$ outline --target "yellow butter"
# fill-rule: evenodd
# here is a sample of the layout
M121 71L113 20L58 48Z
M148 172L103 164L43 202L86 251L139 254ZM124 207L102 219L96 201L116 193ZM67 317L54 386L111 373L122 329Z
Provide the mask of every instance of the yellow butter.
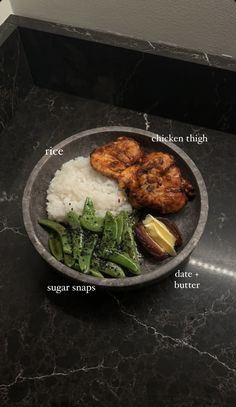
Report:
M175 236L172 234L164 224L155 218L151 215L147 215L143 222L144 226L148 233L155 242L160 246L162 250L167 252L169 255L174 256L176 255L176 252L174 248L176 240Z

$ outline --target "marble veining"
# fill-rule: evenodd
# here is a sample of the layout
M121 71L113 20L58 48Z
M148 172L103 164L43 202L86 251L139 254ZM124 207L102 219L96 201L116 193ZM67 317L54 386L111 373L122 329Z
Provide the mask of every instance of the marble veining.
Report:
M236 61L229 55L224 54L220 55L207 54L199 50L192 50L179 47L177 44L171 43L167 43L160 41L156 43L152 41L147 41L123 35L119 33L103 32L98 30L94 30L78 27L70 26L63 24L59 24L51 22L42 21L30 18L13 15L9 17L8 22L17 26L48 32L88 40L92 40L95 42L113 45L117 47L125 47L129 49L153 53L158 55L167 56L173 58L177 57L183 60L207 65L211 64L213 66L230 69L236 71Z
M148 131L150 127L151 124L149 120L148 115L149 114L145 113L143 115L145 123L145 130L147 130Z
M236 146L234 114L235 108L235 60L229 55L216 56L197 51L180 49L172 44L154 43L101 32L12 16L0 29L0 128L1 132L0 189L0 254L1 262L0 285L1 304L0 311L0 407L134 407L234 407L236 403L236 300L235 207L235 150ZM201 145L186 142L178 144L194 161L203 175L209 195L210 205L209 219L203 236L188 263L180 270L193 273L192 280L201 283L198 290L173 288L177 277L173 275L158 284L138 291L116 294L109 292L59 294L47 292L47 285L66 285L69 281L53 272L32 247L23 226L21 200L26 181L31 170L48 148L77 132L90 128L114 125L137 127L160 134L181 136L206 134L208 142ZM162 71L174 70L176 77L162 75ZM89 52L95 62L88 67L86 56ZM177 70L183 73L184 83L178 80ZM32 71L35 83L47 89L34 86L29 67ZM206 129L215 126L228 132ZM39 54L47 57L38 61ZM195 82L199 75L203 82ZM116 65L111 64L116 55ZM183 284L188 278L181 278Z
M0 162L1 177L0 182L1 191L5 191L0 200L1 215L0 224L0 254L2 261L0 280L1 305L0 336L1 349L0 360L0 403L2 407L71 406L116 406L204 407L234 407L236 402L236 330L235 326L236 308L236 282L234 237L235 225L235 211L232 203L235 199L234 178L236 164L234 160L235 136L155 116L143 111L136 112L109 104L60 92L34 87L20 105L9 126L2 131L1 149L4 153ZM174 289L174 275L153 286L137 291L117 294L98 291L90 295L75 293L56 294L47 292L47 284L59 285L68 284L67 280L53 272L35 251L24 231L21 210L21 199L24 187L30 171L48 147L79 131L108 124L147 128L155 133L181 135L206 133L208 142L199 146L194 143L179 144L195 162L201 171L207 186L210 202L209 220L202 239L183 270L194 273L194 280L201 282L200 290ZM17 138L23 139L23 143L16 143Z
M17 195L13 193L14 194L10 194L8 195L6 191L3 191L1 195L0 196L0 202L10 202L18 199L18 196Z
M235 60L229 55L217 56L202 52L183 49L173 44L156 43L134 39L117 34L108 33L35 20L11 15L1 29L0 36L4 39L8 34L8 38L2 46L0 53L0 65L5 72L12 65L10 78L1 77L1 97L5 102L0 109L0 130L7 125L14 109L32 86L32 82L29 67L32 73L34 83L39 86L76 94L79 96L150 114L157 115L198 125L234 133L236 129L236 122L234 113L236 104ZM14 65L3 57L5 48L9 59L9 49L14 48ZM16 31L12 32L14 26Z
M147 42L131 49L124 46L119 46L120 36L109 36L111 42L101 40L93 34L91 38L57 35L55 31L46 31L45 22L42 31L23 24L19 28L21 37L31 70L34 82L38 86L75 94L81 97L92 99L130 109L190 123L233 133L236 131L236 121L234 113L236 105L236 87L235 72L227 70L227 62L224 70L216 68L209 54L192 53L192 58L183 59L178 57L183 51L175 47L169 54L146 52L145 47L154 50ZM156 50L160 50L163 44L158 45L151 43ZM44 55L43 61L40 55Z
M154 326L146 324L146 323L138 319L136 315L131 314L125 310L122 306L120 302L116 297L112 295L113 299L118 303L120 310L120 312L132 319L135 323L139 325L145 329L147 333L152 334L157 337L159 337L164 340L168 340L169 341L175 345L182 347L186 347L197 352L200 356L207 356L217 361L217 363L218 363L223 366L228 370L236 374L236 369L232 368L225 363L219 360L217 356L210 353L206 351L202 351L197 348L184 340L177 338L172 337L168 335L164 335L163 333L157 331L157 330Z
M9 231L15 234L18 234L22 236L27 236L26 233L21 232L20 230L23 229L23 226L9 226L8 220L5 218L1 219L0 220L0 233L4 233L3 232Z

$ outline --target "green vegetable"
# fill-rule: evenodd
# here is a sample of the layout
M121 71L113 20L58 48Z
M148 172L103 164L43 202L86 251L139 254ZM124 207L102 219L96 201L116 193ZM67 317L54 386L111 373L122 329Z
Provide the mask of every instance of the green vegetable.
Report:
M138 258L138 252L134 236L133 227L138 217L134 214L128 215L127 212L120 212L117 216L113 216L111 212L107 211L104 218L97 217L93 203L90 198L86 198L83 210L82 217L72 210L67 215L68 226L67 227L57 222L47 219L40 219L38 223L50 232L48 244L50 251L58 261L63 261L67 266L84 273L102 279L104 274L111 277L118 278L125 278L125 273L123 267L135 275L140 274L140 266ZM103 231L99 246L98 244L98 234L96 233Z
M124 213L120 215L117 223L117 216L116 218L109 212L107 212L105 218L104 223L104 227L102 239L99 249L99 255L103 258L111 261L128 269L134 274L140 274L140 268L138 260L132 258L129 254L123 253L116 249L118 242L121 242L121 247L123 243L122 239L124 235L124 232L128 230L129 233L127 239L126 247L129 245L130 252L134 255L135 251L133 232L131 227L129 221L128 215ZM133 240L130 242L129 240Z
M72 229L76 229L80 228L80 222L78 214L76 214L72 209L69 213L68 211L67 218L67 220L69 225Z
M131 272L136 275L140 274L140 266L134 260L130 258L128 254L119 252L117 251L113 251L115 252L112 252L105 257L106 259L110 260L115 263L126 268Z
M80 272L81 270L79 265L80 264L76 262L73 264L73 268L78 271Z
M78 215L72 210L67 214L67 218L70 228L71 226L71 236L72 244L73 260L74 260L73 264L75 269L80 270L79 261L81 253L83 246L84 238L84 234L80 224L80 219ZM67 259L67 262L70 262L70 259Z
M125 213L128 218L129 225L133 228L138 222L140 219L140 212L138 210L134 210L129 214Z
M125 220L124 225L122 237L122 251L126 252L132 260L136 263L139 268L140 266L138 257L139 255L137 247L134 236L132 224L132 220L127 216Z
M104 278L104 276L98 271L90 268L89 273L90 274L95 277L100 278Z
M89 272L92 255L97 242L98 236L95 234L88 234L85 238L83 246L81 253L79 257L79 266L81 271L86 274Z
M67 230L65 227L58 223L54 221L47 219L40 219L38 222L39 224L45 228L53 231L57 233L60 238L62 246L63 252L66 254L72 254L72 248Z
M104 227L103 234L99 249L99 254L100 252L102 258L104 256L103 255L109 251L110 252L116 245L117 241L118 231L117 222L115 218L112 214L111 212L107 211L105 216L104 223Z
M68 254L64 254L64 261L65 265L69 267L73 267L75 261L73 257L71 256L73 255Z
M84 234L81 228L80 230L73 230L72 233L72 243L73 253L73 257L75 261L79 261L79 260L83 246L84 240Z
M97 233L97 232L101 232L103 228L103 218L99 217L91 217L88 215L84 215L86 216L82 216L80 220L82 227L90 231Z
M101 232L103 228L103 225L104 219L100 217L96 217L95 215L95 211L92 200L90 198L86 198L86 200L84 206L82 215L80 219L81 226L88 230L94 232Z
M103 273L115 278L125 278L125 274L122 268L118 266L118 265L111 262L106 262L103 269L102 270Z
M88 197L87 197L84 204L82 216L85 215L95 216L95 210L92 199Z
M124 278L125 276L125 274L121 267L109 261L105 261L99 258L93 258L92 263L92 269L100 272L100 273L108 275L115 278Z
M55 232L52 232L49 237L48 243L49 249L51 253L58 261L62 261L63 259L63 252L60 238L59 237Z
M121 212L116 216L117 228L117 245L119 246L121 244L123 231L124 225L124 214L125 213Z
M72 252L71 254L65 253L64 254L64 261L65 265L69 267L73 267L75 260L73 256L73 248L72 248ZM71 231L67 229L67 235L68 241L71 247L72 247L72 237Z

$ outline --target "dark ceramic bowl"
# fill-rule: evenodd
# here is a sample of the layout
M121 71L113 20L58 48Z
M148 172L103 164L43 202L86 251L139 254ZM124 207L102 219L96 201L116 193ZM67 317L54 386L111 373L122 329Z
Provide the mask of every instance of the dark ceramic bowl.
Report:
M63 149L63 156L43 156L34 168L28 180L23 197L23 214L25 227L30 239L38 252L52 267L61 273L81 283L116 289L132 288L153 283L171 273L186 261L198 242L203 232L206 223L208 211L208 199L205 184L199 171L193 162L179 147L170 143L152 142L153 133L135 128L123 127L104 127L81 132L66 139L53 148ZM176 257L169 258L159 263L150 257L144 257L142 263L142 275L130 277L122 279L114 279L108 278L100 279L80 273L59 262L49 253L47 244L48 240L48 235L38 223L38 219L46 216L46 194L49 184L57 169L61 168L62 164L78 156L88 156L93 149L115 139L121 135L132 137L139 141L144 149L153 151L160 150L173 154L183 174L194 186L197 196L179 212L168 217L176 222L183 236L183 244Z

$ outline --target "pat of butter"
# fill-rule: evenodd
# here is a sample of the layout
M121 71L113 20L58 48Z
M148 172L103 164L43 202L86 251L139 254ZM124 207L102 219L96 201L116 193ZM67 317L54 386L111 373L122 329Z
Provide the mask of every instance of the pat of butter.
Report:
M176 240L175 236L173 235L163 223L156 219L151 215L147 215L143 222L144 226L148 233L155 242L165 251L171 256L175 256L176 252L174 248Z
M174 235L169 231L165 224L160 221L151 215L147 215L143 222L145 226L154 223L157 227L159 231L166 240L173 246L175 245L176 239Z

